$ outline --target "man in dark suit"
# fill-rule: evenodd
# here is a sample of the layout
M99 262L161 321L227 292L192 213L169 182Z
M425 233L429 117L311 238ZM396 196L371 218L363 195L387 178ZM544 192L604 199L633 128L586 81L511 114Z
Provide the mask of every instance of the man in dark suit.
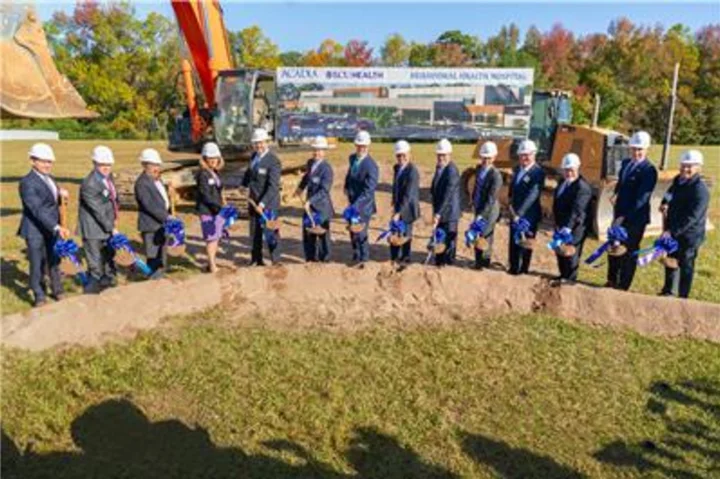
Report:
M441 139L436 146L436 152L437 164L431 187L434 222L434 230L440 229L445 232L445 251L434 258L437 266L451 265L454 261L456 252L456 244L458 225L461 213L460 204L460 176L457 168L452 159L452 144L446 139Z
M482 236L487 240L488 247L484 250L475 249L475 267L479 269L490 266L492 255L494 228L499 218L500 210L500 204L498 198L503 182L501 173L494 167L493 163L497 156L497 145L489 140L482 145L479 152L480 160L476 169L475 183L472 194L473 209L476 219L483 219L488 224Z
M516 243L513 232L520 219L525 219L529 224L529 231L525 234L528 239L535 237L540 222L542 218L541 195L545 181L545 175L543 169L536 163L535 158L537 150L535 143L530 140L523 140L518 149L519 165L514 168L513 175L509 188L509 192L512 220L509 243L509 273L515 275L528 273L533 250Z
M93 150L92 157L94 168L83 181L80 187L79 218L79 232L83 239L83 248L87 258L90 281L86 288L86 292L93 293L116 284L115 275L114 252L107 242L110 236L116 232L119 208L118 203L117 192L111 174L114 159L112 151L107 146L98 146Z
M372 216L376 211L375 193L378 182L379 172L377 164L369 154L369 148L371 141L369 133L361 130L357 134L354 141L356 152L349 157L349 168L345 177L344 189L349 203L356 208L359 213L363 229L356 233L350 232L353 251L353 259L361 269L369 259L370 252L368 236L368 227Z
M18 233L26 242L28 260L30 264L29 273L29 284L34 296L34 306L39 307L46 303L46 288L45 275L49 274L52 296L56 301L63 298L63 290L59 268L59 259L54 253L54 246L58 237L66 240L69 236L69 231L60 224L60 212L59 205L62 197L67 197L67 191L60 189L50 174L56 157L52 149L48 144L39 143L32 146L28 154L33 168L19 183L19 192L22 204L22 216Z
M397 162L393 168L392 204L393 208L393 221L403 221L406 226L405 236L407 240L402 246L390 245L391 261L410 263L413 223L420 217L419 202L419 173L416 166L412 162L410 145L407 141L401 140L395 144L394 151Z
M147 260L147 264L153 272L151 278L156 279L160 278L164 275L163 270L166 266L167 260L165 244L166 240L164 229L165 223L169 215L170 203L168 193L161 180L160 166L162 162L159 154L156 150L149 148L142 151L139 158L144 170L137 179L134 186L135 197L138 205L138 229L141 233L144 243Z
M700 246L704 241L710 194L708 189L700 174L703 163L703 154L696 150L690 150L683 153L680 160L680 173L675 179L662 200L661 211L665 217L664 235L674 238L678 243L678 250L669 256L678 261L678 268L665 268L665 283L661 294L671 296L677 288L679 298L688 298L690 293L694 274L694 263Z
M325 159L325 154L328 147L327 139L323 136L317 136L310 145L313 149L313 158L308 161L305 173L295 194L299 196L306 190L305 211L318 215L321 221L315 225L325 230L323 235L312 234L304 224L303 229L303 243L306 262L327 262L329 259L331 239L330 222L334 212L331 196L334 175L332 166Z
M634 253L638 250L645 231L646 226L650 221L650 202L653 190L657 181L657 171L646 155L651 142L649 134L643 131L639 131L632 136L629 143L631 151L631 158L623 160L618 176L618 180L611 201L614 205L614 224L625 228L628 234L627 253L621 256L610 256L609 261L607 281L606 286L627 291L632 283L637 265L637 259Z
M249 211L250 235L252 239L251 266L264 266L263 255L263 242L264 236L267 243L271 261L274 266L279 264L278 240L279 236L277 230L268 229L263 219L263 214L268 215L273 212L277 215L280 205L280 187L282 168L279 158L269 150L269 134L264 128L256 128L253 133L251 140L254 151L250 165L245 172L241 185L249 189L249 197L255 205L249 204Z
M559 279L573 282L577 280L579 263L587 233L587 228L590 217L590 209L592 197L592 189L590 185L582 176L579 171L581 163L580 159L575 153L568 153L562 160L563 180L556 189L553 204L553 214L556 231L566 230L572 234L572 246L576 249L572 256L564 256L561 250L556 250L557 260L560 275Z

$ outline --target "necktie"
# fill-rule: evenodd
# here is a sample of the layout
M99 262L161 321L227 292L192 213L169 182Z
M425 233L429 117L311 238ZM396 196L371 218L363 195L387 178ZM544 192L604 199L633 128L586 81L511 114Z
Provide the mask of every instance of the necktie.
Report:
M104 182L110 193L110 199L112 203L116 219L119 215L119 205L117 199L117 193L113 183L109 178L104 178Z
M526 170L522 168L521 167L518 171L517 176L516 174L515 184L519 184L521 180L524 176L526 174Z

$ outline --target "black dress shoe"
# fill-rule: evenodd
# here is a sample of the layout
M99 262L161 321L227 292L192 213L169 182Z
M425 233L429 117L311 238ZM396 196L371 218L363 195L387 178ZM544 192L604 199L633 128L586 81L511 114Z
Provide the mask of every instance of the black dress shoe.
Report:
M63 293L53 293L52 295L51 293L51 298L56 301L60 301L64 299L65 298L65 294Z
M99 294L102 290L100 283L95 281L92 281L82 289L85 294Z
M33 307L36 308L43 306L47 304L47 302L46 298L38 298L37 300L36 298L33 304Z
M117 279L114 277L105 276L100 279L99 283L101 288L109 288L117 286Z
M165 277L165 275L164 271L160 270L156 270L155 272L150 275L150 279L155 280L161 279Z

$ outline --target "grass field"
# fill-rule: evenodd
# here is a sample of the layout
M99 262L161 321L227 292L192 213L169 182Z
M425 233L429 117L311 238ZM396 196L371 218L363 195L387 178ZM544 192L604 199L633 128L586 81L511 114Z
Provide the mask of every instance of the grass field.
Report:
M16 477L174 477L341 478L460 477L553 478L596 477L716 477L720 472L720 352L716 344L686 341L662 341L583 327L541 316L489 318L479 325L438 330L391 332L382 329L351 335L228 328L219 311L190 318L179 318L173 331L145 333L131 343L106 346L100 350L79 349L38 354L7 352L2 376L3 464L8 472L14 460ZM22 460L12 453L11 443L24 453Z
M1 181L1 202L0 223L2 247L2 285L0 289L0 308L4 314L30 309L31 298L27 290L27 263L24 253L24 242L16 236L21 211L17 182L29 169L26 154L31 142L3 142L2 147ZM97 143L90 141L65 141L54 144L58 160L53 171L60 184L70 190L71 195L69 224L77 224L77 190L81 181L91 167L89 158L91 149ZM712 231L701 251L696 266L696 277L692 294L693 298L720 303L720 234ZM137 156L142 148L150 146L160 149L166 158L187 158L189 155L172 155L165 150L165 144L160 142L146 142L114 141L105 143L113 149L116 159L116 168L137 167ZM663 283L663 269L655 265L639 272L633 285L633 290L647 294L656 294ZM720 176L720 146L699 148L704 152L707 166L704 173L717 181ZM433 144L419 144L414 147L414 156L417 162L429 166L434 163ZM120 230L135 240L139 240L136 230L136 216L134 212L122 212ZM588 267L581 269L580 279L589 283L601 285L605 282L605 268L593 269ZM472 145L456 145L454 158L461 168L472 165ZM384 162L392 162L392 144L373 144L373 156ZM330 152L330 160L338 164L344 163L353 146L341 143L337 150ZM716 225L720 225L720 187L713 189L711 217ZM199 271L188 262L174 262L174 275L188 274ZM308 153L282 155L285 162L297 162L306 158ZM675 165L680 152L687 147L676 146L671 149L671 165ZM659 158L661 150L659 146L654 146L651 151L651 158ZM77 292L79 288L68 280L66 284L69 291ZM588 241L586 248L588 252L598 244L594 241Z
M193 316L169 319L172 328L143 333L134 340L93 349L82 348L36 353L3 350L2 387L2 477L253 478L321 477L328 478L503 477L507 478L654 477L706 478L720 476L720 346L702 341L649 339L633 334L580 326L540 315L485 318L481 322L442 329L391 330L381 327L356 334L286 331L234 326L220 309ZM20 241L14 236L18 220L17 179L28 170L24 155L28 144L2 144L2 314L29 307L22 290L26 266ZM54 173L74 192L88 168L89 142L62 142L56 148L60 160ZM713 232L701 255L696 292L697 297L718 302L718 234ZM121 166L132 165L140 143L111 142ZM640 276L634 289L652 294L659 286L658 271ZM710 175L718 178L720 146L705 150ZM420 162L431 162L431 145L421 145L416 153ZM471 164L469 146L455 155L461 165ZM121 230L134 231L134 214L124 215ZM390 158L390 145L374 145L378 158ZM720 218L716 188L712 215L716 225ZM344 145L332 158L338 162L346 153ZM191 268L181 267L178 274L190 274Z

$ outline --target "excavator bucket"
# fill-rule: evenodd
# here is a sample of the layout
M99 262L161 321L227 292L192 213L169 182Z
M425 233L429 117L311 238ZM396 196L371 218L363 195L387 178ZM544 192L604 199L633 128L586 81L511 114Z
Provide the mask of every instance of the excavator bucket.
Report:
M66 77L57 70L52 57L42 25L32 7L23 3L0 1L0 106L2 117L9 118L13 117L47 119L70 118L93 118L99 115L87 109L87 105Z

